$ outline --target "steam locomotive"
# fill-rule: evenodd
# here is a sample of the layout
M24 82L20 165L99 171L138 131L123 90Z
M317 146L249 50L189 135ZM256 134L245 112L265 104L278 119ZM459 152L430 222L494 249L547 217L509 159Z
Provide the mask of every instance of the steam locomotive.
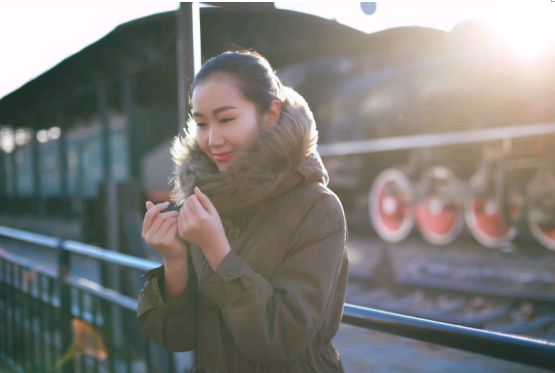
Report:
M312 102L321 135L319 151L330 174L330 185L348 206L367 206L371 224L381 238L389 242L400 242L408 236L415 226L425 240L435 245L446 245L456 239L466 225L474 238L485 247L502 247L525 228L547 249L555 250L555 181L553 152L555 121L555 75L549 65L555 49L551 49L533 63L520 57L480 21L463 21L449 32L420 28L400 28L377 33L371 53L357 60L339 59L314 64L304 63L305 80L300 79L302 66L290 67L294 72L281 78L308 97L315 91L319 98Z

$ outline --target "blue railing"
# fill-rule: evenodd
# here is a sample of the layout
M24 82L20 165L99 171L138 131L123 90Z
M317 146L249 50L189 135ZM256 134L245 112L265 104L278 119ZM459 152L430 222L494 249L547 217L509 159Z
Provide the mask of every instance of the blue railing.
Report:
M124 372L153 371L174 372L174 354L166 350L163 366L154 367L152 354L155 350L160 353L161 348L150 342L144 333L140 333L136 320L137 300L108 287L69 273L71 255L77 255L97 260L101 266L113 266L122 274L124 269L144 272L159 265L159 263L114 252L73 241L60 239L0 226L0 236L21 242L57 250L57 265L42 266L26 258L0 251L0 334L0 352L11 359L25 371L50 373L55 365L71 347L78 348L80 343L89 343L89 351L74 356L60 367L63 372L85 372L85 366L90 364L95 372ZM372 309L345 303L342 319L344 323L513 362L546 369L555 370L555 344L543 340L471 328ZM74 316L78 318L73 327L80 330L71 329ZM141 343L130 336L135 332ZM108 353L105 359L102 350L104 346ZM137 352L133 357L131 352L134 341L133 350ZM91 329L83 327L87 322ZM104 274L101 282L106 282ZM83 304L86 297L88 305Z

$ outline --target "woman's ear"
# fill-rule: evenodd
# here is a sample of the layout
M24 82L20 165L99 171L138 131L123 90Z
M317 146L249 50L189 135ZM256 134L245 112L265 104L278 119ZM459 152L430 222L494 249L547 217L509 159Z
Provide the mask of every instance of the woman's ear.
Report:
M265 115L265 124L266 128L270 128L276 125L278 122L280 118L281 112L281 103L279 100L275 100L271 103L270 107Z

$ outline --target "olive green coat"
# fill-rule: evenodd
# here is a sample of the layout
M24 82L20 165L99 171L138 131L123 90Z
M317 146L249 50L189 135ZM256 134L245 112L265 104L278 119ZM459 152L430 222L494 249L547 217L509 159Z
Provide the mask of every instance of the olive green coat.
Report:
M150 339L167 350L180 351L198 350L201 372L319 372L344 372L339 355L331 342L341 322L347 284L348 260L346 247L347 229L342 205L336 195L327 188L327 174L317 153L300 149L305 155L286 166L281 176L279 170L270 170L275 177L269 178L278 185L266 185L265 189L258 191L265 197L246 207L241 219L235 221L234 229L225 230L232 250L214 272L198 246L189 245L189 280L185 291L165 302L160 290L163 286L163 266L150 270L142 276L148 278L138 298L138 323ZM295 109L287 106L281 109L290 113ZM218 210L226 211L224 205L215 205ZM196 183L204 190L201 181Z

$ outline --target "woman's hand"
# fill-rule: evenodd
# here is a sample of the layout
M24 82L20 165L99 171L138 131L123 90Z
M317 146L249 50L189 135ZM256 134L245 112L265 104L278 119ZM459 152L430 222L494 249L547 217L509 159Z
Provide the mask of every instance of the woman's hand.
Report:
M186 259L187 255L187 246L181 241L177 235L177 223L179 212L175 211L171 211L163 213L161 212L169 206L169 202L167 202L155 205L151 202L147 200L146 204L147 212L144 219L143 224L142 236L148 244L155 248L161 254L165 261L169 261L182 259Z
M181 238L198 246L202 249L205 256L215 271L223 259L231 250L229 246L221 219L216 209L207 196L201 192L199 188L195 186L195 194L191 195L185 202L181 208L177 221L178 233Z

